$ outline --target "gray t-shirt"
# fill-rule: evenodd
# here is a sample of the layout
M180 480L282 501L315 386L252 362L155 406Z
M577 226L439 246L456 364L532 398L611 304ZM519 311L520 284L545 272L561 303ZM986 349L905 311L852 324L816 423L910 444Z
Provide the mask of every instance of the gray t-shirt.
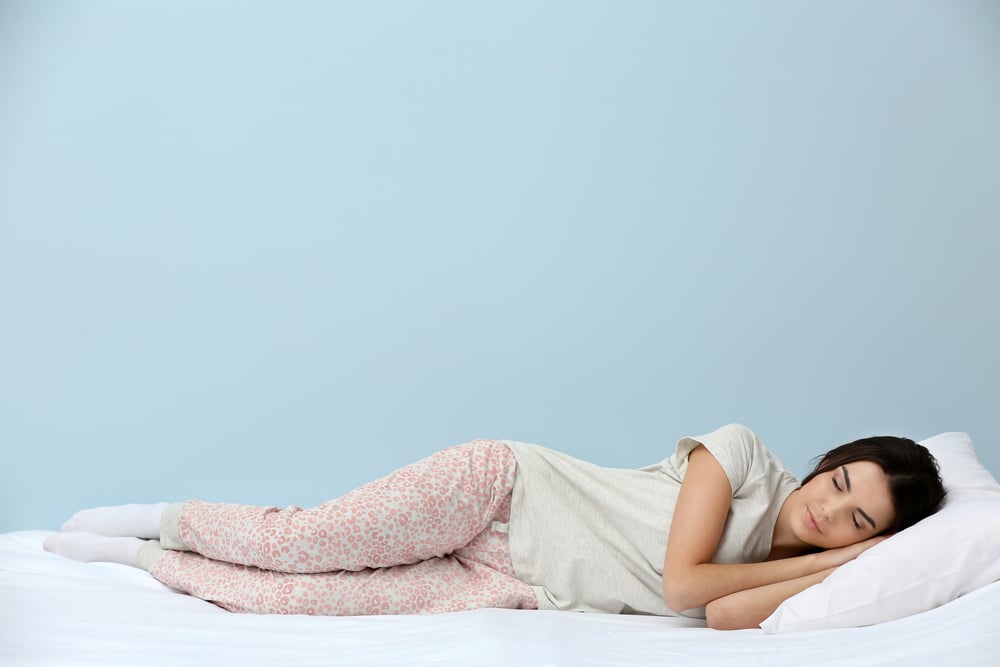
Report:
M662 598L662 571L673 511L687 466L689 452L702 443L722 465L733 490L731 506L721 541L712 559L717 563L761 562L769 555L775 522L782 504L799 482L747 427L733 423L707 435L680 439L674 455L654 465L636 470L601 467L537 445L507 441L519 464L513 491L509 536L511 555L517 578L534 587L539 609L704 617L704 610L673 611Z

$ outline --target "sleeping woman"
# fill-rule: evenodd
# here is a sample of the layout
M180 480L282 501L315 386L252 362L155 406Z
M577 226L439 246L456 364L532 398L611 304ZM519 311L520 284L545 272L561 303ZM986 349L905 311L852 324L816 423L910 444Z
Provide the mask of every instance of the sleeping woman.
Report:
M447 449L312 509L265 507L188 500L183 503L102 507L77 512L44 545L45 550L85 562L110 561L143 568L165 584L236 613L327 615L426 614L491 607L706 617L710 628L754 628L786 599L812 585L874 545L936 511L945 496L936 462L927 449L906 438L879 436L841 445L821 457L816 468L800 483L748 428L733 424L706 435L680 439L674 455L644 469L606 469L539 446L510 441L479 440Z

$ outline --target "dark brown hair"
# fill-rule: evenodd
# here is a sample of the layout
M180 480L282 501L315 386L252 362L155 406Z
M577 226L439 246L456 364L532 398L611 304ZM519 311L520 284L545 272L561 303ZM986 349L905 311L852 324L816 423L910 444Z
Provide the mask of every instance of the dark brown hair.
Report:
M894 533L910 526L936 511L942 503L946 493L941 480L937 462L926 448L907 438L892 436L876 436L861 439L840 446L822 455L815 469L802 482L803 486L816 476L828 472L848 463L865 460L873 462L880 466L887 478L895 514L894 523L888 528L888 532Z

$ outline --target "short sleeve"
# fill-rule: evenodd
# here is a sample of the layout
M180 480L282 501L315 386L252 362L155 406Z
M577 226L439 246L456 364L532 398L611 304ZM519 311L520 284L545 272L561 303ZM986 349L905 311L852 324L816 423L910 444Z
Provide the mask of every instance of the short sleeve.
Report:
M678 442L677 447L672 459L672 464L682 478L686 471L689 455L698 445L704 445L719 463L730 481L733 496L737 495L749 475L753 460L757 439L755 434L748 428L740 424L729 424L705 435L681 438Z

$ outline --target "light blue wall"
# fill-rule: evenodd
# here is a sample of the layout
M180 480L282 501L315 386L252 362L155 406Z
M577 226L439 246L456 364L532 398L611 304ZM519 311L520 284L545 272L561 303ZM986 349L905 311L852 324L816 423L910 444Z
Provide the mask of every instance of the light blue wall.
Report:
M968 430L993 474L1000 472L1000 308L1000 10L995 2L222 2L26 1L0 3L0 529L54 528L78 507L121 502L200 498L269 504L315 504L441 447L482 436L534 441L607 465L640 466L669 455L677 438L735 420L749 424L800 475L811 457L840 442L881 431L923 438L945 430Z

